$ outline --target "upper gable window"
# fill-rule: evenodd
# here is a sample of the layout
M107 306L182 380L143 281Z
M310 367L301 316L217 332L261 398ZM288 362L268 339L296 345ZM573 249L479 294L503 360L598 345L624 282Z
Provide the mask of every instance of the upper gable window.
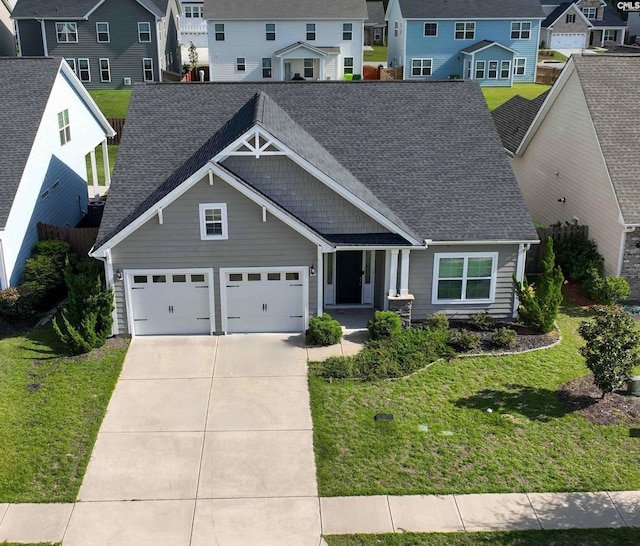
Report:
M71 137L70 133L70 129L69 114L68 109L66 109L58 113L58 122L60 142L62 146L69 142Z
M595 7L586 7L582 9L583 14L589 19L592 20L596 19L597 13L597 8Z
M353 27L352 23L343 23L343 40L347 41L351 41L353 38Z
M511 22L511 39L530 39L531 35L531 22Z
M96 34L97 42L102 43L106 43L110 42L109 22L96 22Z
M428 22L424 23L424 36L427 37L436 37L438 34L438 26L437 22Z
M218 203L214 204L199 204L200 222L200 226L201 240L224 240L228 239L227 219L227 209L225 203Z
M77 24L74 22L60 22L56 24L57 43L77 43L78 41Z
M308 41L312 41L316 40L316 24L314 23L307 23L306 26L306 40Z
M443 253L434 255L434 269L432 299L432 303L491 303L494 298L497 273L498 253Z
M139 42L144 43L151 42L151 26L149 22L138 22L138 32Z
M215 41L225 41L225 25L219 23L214 25L215 37Z
M575 23L576 15L577 14L567 14L565 20L566 23Z
M265 30L266 40L269 41L275 41L276 39L276 25L273 23L268 23L266 24L265 25Z
M455 33L454 38L457 40L471 40L475 39L475 22L456 22L455 25Z

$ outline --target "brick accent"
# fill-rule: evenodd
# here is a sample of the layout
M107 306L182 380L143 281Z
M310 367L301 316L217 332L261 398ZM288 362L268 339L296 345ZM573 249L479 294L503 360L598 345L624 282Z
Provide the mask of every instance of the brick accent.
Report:
M640 229L636 228L635 231L627 233L626 236L623 260L622 269L621 273L629 283L631 291L630 290L629 300L640 301Z
M412 307L414 299L415 299L413 295L407 295L409 296L395 297L388 296L389 306L389 310L394 312L399 315L403 328L408 328L411 326L412 318Z

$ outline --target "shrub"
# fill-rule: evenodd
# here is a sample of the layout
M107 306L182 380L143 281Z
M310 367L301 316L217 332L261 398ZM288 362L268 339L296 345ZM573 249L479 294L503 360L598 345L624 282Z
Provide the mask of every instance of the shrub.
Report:
M354 81L358 81L362 79L362 75L360 74L353 74L352 80Z
M32 246L32 256L26 260L23 271L21 284L37 287L41 287L44 291L48 293L56 291L63 287L65 283L63 274L67 257L71 252L71 247L67 242L55 241L41 241Z
M491 342L498 347L505 348L511 348L515 346L517 335L516 331L510 328L499 328L492 334L491 338Z
M603 270L604 258L599 254L595 241L583 237L575 236L555 240L554 245L554 249L556 256L556 263L561 269L564 275L568 278L579 283L585 280L588 276L588 271L594 267L601 276Z
M32 315L42 299L42 289L35 286L19 286L17 287L10 287L0 291L0 315L10 320L22 320L27 318Z
M376 340L391 337L399 333L402 329L401 319L394 311L376 311L373 318L368 321L367 326L371 339Z
M354 358L350 356L335 356L327 358L321 365L320 373L323 377L339 379L350 378L355 377L354 370Z
M466 352L476 348L480 345L482 338L481 334L464 329L453 331L451 338L451 344L458 350Z
M321 316L310 318L309 327L306 333L306 345L323 346L332 345L340 342L343 334L341 324L326 313Z
M495 328L496 323L496 319L490 315L486 311L482 313L471 314L469 317L469 320L474 327L480 330L485 331L489 331Z
M429 315L425 321L425 323L428 327L436 329L449 329L449 319L445 314L441 313L434 313Z
M595 268L591 268L587 273L587 278L581 283L581 290L585 295L598 303L606 305L611 305L627 298L630 291L629 283L624 278L615 276L605 277L601 277L599 273Z

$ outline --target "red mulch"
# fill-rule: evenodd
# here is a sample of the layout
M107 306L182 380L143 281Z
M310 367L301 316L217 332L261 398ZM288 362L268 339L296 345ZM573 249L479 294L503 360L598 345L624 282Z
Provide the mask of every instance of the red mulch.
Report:
M590 307L597 304L592 300L583 295L578 284L573 281L568 281L563 285L562 290L563 294L567 296L577 305L581 307Z

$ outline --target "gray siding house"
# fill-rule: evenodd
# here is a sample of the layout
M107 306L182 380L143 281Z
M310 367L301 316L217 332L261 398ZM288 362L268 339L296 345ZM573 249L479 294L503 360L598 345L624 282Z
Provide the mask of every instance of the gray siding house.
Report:
M129 86L136 82L161 81L163 71L181 73L181 56L177 30L177 19L180 7L176 0L59 0L52 2L45 0L18 0L12 15L15 21L20 55L25 56L55 56L65 58L87 89L117 89Z
M311 316L345 307L410 311L415 321L437 311L458 317L485 310L497 317L512 317L518 308L511 276L523 277L527 247L538 239L479 87L470 81L439 82L295 83L202 84L191 86L160 84L135 86L101 229L91 255L104 261L107 278L115 293L115 333L135 335L254 332L302 332ZM383 127L369 115L371 104L385 104L393 114ZM178 109L168 118L162 113L167 104L199 104L199 116Z

